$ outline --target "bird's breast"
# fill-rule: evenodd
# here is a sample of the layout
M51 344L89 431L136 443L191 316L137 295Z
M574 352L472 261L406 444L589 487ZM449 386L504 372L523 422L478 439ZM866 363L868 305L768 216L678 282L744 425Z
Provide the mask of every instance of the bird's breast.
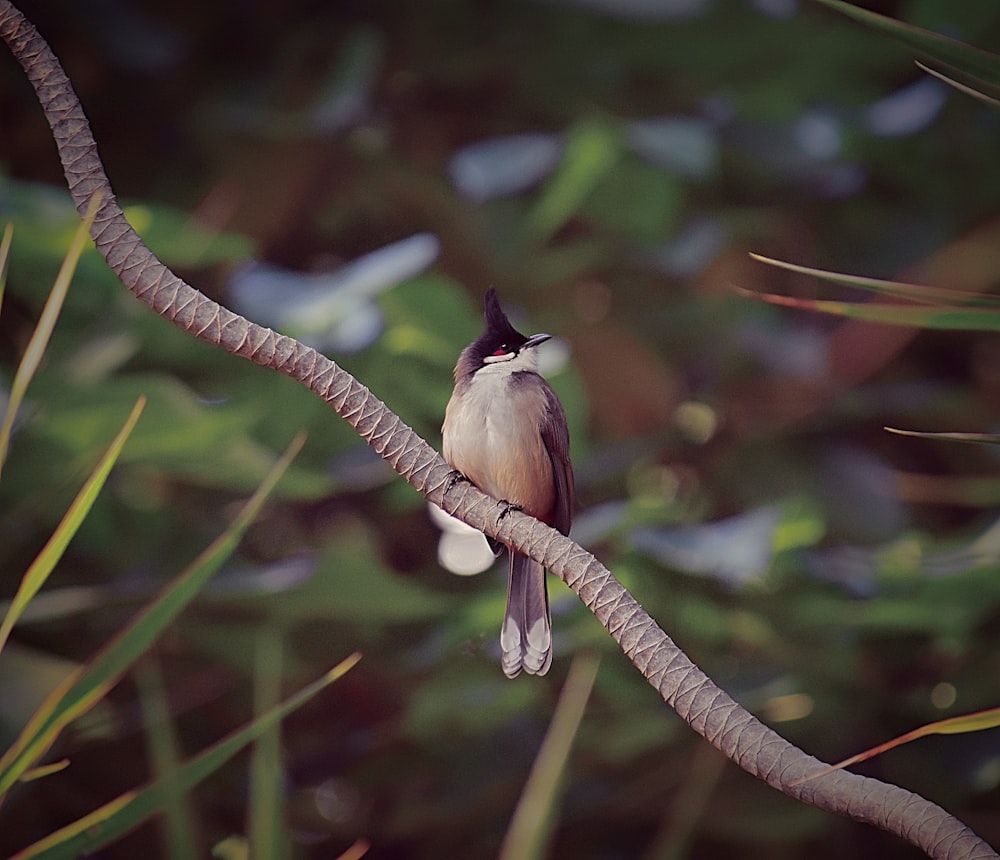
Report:
M458 386L447 407L443 430L443 453L446 460L486 493L520 506L524 511L542 520L550 519L554 503L554 485L551 462L540 432L546 418L547 402L541 378L527 379L499 375L475 378L468 384Z

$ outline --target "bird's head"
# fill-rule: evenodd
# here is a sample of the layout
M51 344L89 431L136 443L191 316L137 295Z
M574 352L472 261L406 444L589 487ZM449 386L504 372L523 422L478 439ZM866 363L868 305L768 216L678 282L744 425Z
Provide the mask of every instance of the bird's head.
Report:
M501 306L495 290L491 287L485 296L484 309L484 332L464 350L456 368L456 380L483 371L498 371L510 373L522 370L537 371L537 357L533 349L551 338L550 334L540 333L527 337L514 328Z

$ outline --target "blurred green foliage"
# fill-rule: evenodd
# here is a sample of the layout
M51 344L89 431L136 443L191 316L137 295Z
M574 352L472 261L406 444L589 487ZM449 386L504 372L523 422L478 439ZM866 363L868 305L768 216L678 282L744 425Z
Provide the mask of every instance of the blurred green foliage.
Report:
M629 4L411 2L223 4L35 1L22 5L61 56L89 115L116 192L153 250L197 287L227 303L240 267L250 256L298 272L325 272L412 234L431 231L442 243L435 266L374 298L382 332L365 350L334 357L435 445L458 351L478 332L481 295L492 284L523 327L565 337L571 361L552 378L569 412L580 501L576 531L690 655L734 696L805 750L834 761L932 720L996 705L1000 660L1000 543L992 531L1000 482L994 449L886 435L882 426L994 433L1000 418L999 349L993 334L893 329L766 306L733 294L731 285L815 298L817 282L752 262L748 250L818 268L980 291L995 287L998 114L920 73L909 50L810 3L727 0ZM289 381L186 338L125 293L95 253L86 253L22 415L0 487L0 562L6 599L137 395L149 398L145 413L92 513L0 660L0 749L7 746L56 667L83 660L218 534L300 428L310 439L234 558L157 647L164 704L184 758L250 719L260 640L281 644L282 691L296 690L357 648L364 662L284 724L278 780L292 857L331 857L368 838L371 857L495 857L574 653L587 647L603 657L554 814L550 855L586 858L916 856L895 839L795 804L735 770L707 762L702 743L666 709L568 589L551 582L557 658L548 677L507 682L496 663L503 575L455 578L436 563L437 532L421 499L372 455L328 408ZM45 125L17 65L0 59L0 220L15 223L8 287L0 319L0 380L6 388L76 224ZM72 767L15 791L0 812L0 851L16 849L151 777L143 731L155 688L127 682L56 750ZM858 768L931 797L999 845L1000 764L995 731L915 742ZM988 49L1000 38L1000 5L929 0L866 5ZM232 766L193 793L202 849L249 832L247 768ZM168 856L168 840L150 823L100 856ZM505 190L476 194L458 178L455 158L468 152L489 180L512 173ZM476 145L531 134L516 165Z

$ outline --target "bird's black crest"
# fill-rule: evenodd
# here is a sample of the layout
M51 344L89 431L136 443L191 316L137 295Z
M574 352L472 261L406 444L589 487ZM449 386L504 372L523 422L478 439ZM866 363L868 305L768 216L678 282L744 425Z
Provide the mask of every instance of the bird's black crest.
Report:
M486 326L485 333L498 344L504 343L515 348L526 342L527 338L513 327L501 306L494 288L490 288L486 294L484 302L484 315Z
M518 352L528 339L514 328L501 307L495 291L492 287L485 296L484 311L485 327L479 337L463 350L455 369L455 381L468 378L486 364L489 357Z

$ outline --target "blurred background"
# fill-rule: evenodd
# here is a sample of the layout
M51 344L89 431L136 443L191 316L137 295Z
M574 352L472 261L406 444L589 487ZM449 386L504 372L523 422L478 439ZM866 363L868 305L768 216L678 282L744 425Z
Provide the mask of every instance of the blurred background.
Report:
M1000 705L1000 464L992 448L889 435L882 427L995 433L1000 422L1000 348L995 335L870 325L763 305L732 288L856 300L858 294L753 262L747 252L857 274L981 290L997 286L1000 114L921 73L909 51L811 3L792 0L572 0L489 2L154 2L147 0L19 3L54 47L81 97L117 195L153 251L190 283L248 317L312 343L353 373L436 448L457 352L480 331L482 294L494 285L519 329L559 336L546 351L547 371L569 414L579 503L573 536L600 557L688 654L745 707L806 751L833 762L933 720ZM31 387L0 487L0 600L8 598L140 392L150 402L94 510L0 659L0 750L67 669L86 659L220 532L299 429L309 441L233 559L159 643L142 671L159 677L184 757L193 755L251 717L254 686L266 675L290 693L358 649L362 663L284 723L280 763L286 857L328 859L366 838L371 858L495 857L575 655L597 654L601 663L552 812L548 856L586 858L920 856L895 838L792 802L724 762L661 702L572 592L550 576L557 656L547 677L505 680L497 658L506 573L456 576L439 563L440 532L423 500L369 451L330 409L290 381L193 341L129 296L92 249L83 257L45 363ZM0 380L8 385L77 223L43 116L19 66L0 51L0 219L15 224L8 291L0 315ZM130 675L96 711L72 726L52 755L72 759L68 770L20 788L0 811L3 856L152 777L148 762L149 684ZM1000 737L996 731L919 740L855 769L924 794L1000 845ZM873 0L864 6L990 49L1000 42L1000 5L939 0ZM237 759L189 796L204 852L247 829L247 759ZM157 820L97 856L168 856Z

